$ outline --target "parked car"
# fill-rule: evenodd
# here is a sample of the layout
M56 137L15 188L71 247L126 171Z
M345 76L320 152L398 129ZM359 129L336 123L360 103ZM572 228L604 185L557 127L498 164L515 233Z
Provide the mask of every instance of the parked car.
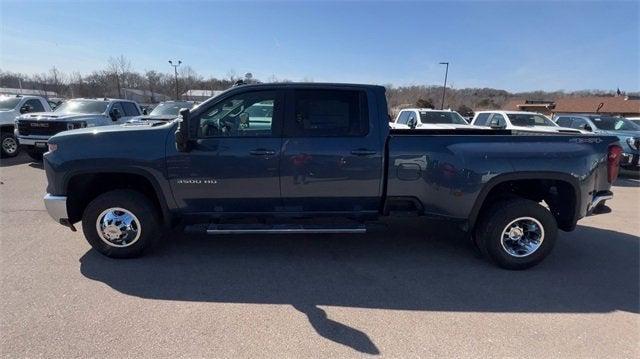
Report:
M105 99L73 99L64 102L52 112L46 113L30 113L20 116L17 121L16 133L21 147L35 160L41 160L43 154L47 149L47 141L53 135L63 131L79 128L111 125L124 123L132 118L141 114L139 107L135 102L127 100L103 98Z
M440 110L417 108L407 108L409 109L404 109L399 112L394 122L391 123L391 128L396 129L448 129L471 128L477 128L468 124L456 111L448 110Z
M639 126L640 126L640 117L625 117L629 120L635 124Z
M475 126L482 126L497 129L513 130L526 131L562 133L583 133L583 131L559 126L550 119L544 115L532 112L516 111L499 111L480 111L476 112L471 124Z
M75 230L74 223L81 221L85 238L99 253L115 258L140 256L171 226L182 223L187 231L212 234L271 233L364 233L369 222L388 216L419 215L444 218L467 230L480 250L501 267L520 270L537 264L551 252L559 230L572 231L581 217L596 213L600 202L612 197L611 184L617 177L620 148L616 136L585 136L578 134L557 134L552 136L467 129L390 132L384 87L369 85L283 83L236 86L190 110L181 111L181 119L167 122L79 129L60 133L50 138L43 162L48 182L45 206L54 220ZM309 224L307 218L327 217L331 220Z
M22 114L37 112L44 112L51 111L50 105L46 99L38 96L30 96L17 95L13 96L0 96L0 122L1 144L1 157L14 157L18 155L19 151L19 144L14 132L16 119Z
M640 170L639 160L640 154L640 126L625 118L605 115L579 114L563 114L555 117L555 120L558 125L582 130L591 133L611 135L617 136L620 140L623 150L622 158L620 164L624 169L637 171Z
M181 108L186 108L190 109L193 108L194 104L192 101L167 101L159 103L149 114L136 117L130 121L146 121L150 120L159 121L167 121L175 119L179 116L179 112Z

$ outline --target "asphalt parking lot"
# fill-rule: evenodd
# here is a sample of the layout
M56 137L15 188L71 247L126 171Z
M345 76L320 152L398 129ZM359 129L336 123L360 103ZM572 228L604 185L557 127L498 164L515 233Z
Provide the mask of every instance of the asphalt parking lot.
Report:
M640 357L640 180L620 179L613 190L616 197L609 203L613 213L585 218L574 233L562 233L553 254L540 265L526 272L503 271L478 258L460 234L442 224L411 220L397 221L366 235L251 236L207 238L172 233L166 243L145 258L113 261L92 251L82 236L52 222L41 203L46 180L41 166L22 157L2 161L0 172L0 351L4 357L358 357L369 354L391 357Z

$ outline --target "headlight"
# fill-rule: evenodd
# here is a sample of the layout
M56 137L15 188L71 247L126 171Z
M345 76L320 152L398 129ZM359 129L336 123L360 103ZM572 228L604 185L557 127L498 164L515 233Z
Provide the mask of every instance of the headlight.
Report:
M48 143L48 152L53 152L57 150L58 146L57 144Z
M628 138L627 137L626 141L629 146L630 147L635 150L638 150L640 146L640 138L630 138L632 137Z

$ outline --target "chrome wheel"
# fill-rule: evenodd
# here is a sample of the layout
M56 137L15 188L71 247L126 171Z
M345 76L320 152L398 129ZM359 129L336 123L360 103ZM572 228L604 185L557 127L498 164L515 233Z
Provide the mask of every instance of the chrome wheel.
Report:
M110 246L115 247L127 247L132 245L140 238L141 230L141 226L139 220L134 214L127 210L122 208L110 208L103 211L98 217L96 223L96 229L101 240Z
M520 217L510 222L504 229L501 236L501 243L502 247L509 255L519 258L529 256L538 250L544 241L544 229L541 223L537 219L530 217Z
M15 138L13 137L7 137L3 139L2 144L2 148L4 152L10 155L15 154L18 149L18 144Z

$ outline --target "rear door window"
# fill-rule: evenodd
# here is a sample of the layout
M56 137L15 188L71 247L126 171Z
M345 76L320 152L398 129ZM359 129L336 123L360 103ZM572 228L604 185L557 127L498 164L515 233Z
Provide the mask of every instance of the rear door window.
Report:
M299 137L336 137L365 136L368 132L368 110L366 92L354 90L295 90L294 95L294 118L287 123L287 135Z

